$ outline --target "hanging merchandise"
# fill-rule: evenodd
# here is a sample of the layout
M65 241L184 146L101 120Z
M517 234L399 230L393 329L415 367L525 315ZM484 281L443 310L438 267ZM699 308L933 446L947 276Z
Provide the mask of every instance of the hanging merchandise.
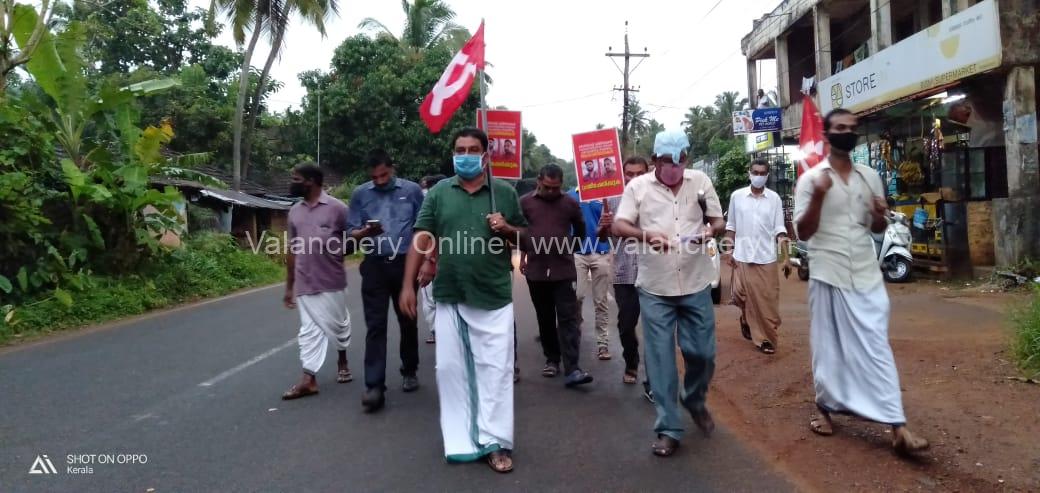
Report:
M910 185L918 185L924 182L924 176L919 163L912 161L905 161L899 165L899 176L904 182Z
M932 134L931 144L928 148L928 159L934 163L941 163L943 155L944 141L944 137L941 128L941 123L939 119L935 119Z
M879 142L879 159L884 162L888 170L891 171L895 169L895 162L892 155L892 141L893 139L890 132L887 130L881 134L881 138Z

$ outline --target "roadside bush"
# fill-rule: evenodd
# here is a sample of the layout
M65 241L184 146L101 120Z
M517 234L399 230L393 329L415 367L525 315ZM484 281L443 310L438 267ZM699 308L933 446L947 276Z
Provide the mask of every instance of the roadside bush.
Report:
M356 187L365 182L367 180L355 179L348 179L328 192L331 195L339 199L345 203L349 204L352 194Z
M1012 315L1012 326L1014 331L1012 339L1012 349L1020 368L1031 377L1040 376L1040 287L1036 287L1028 303L1014 311Z
M225 234L204 234L186 241L184 247L160 259L138 273L119 277L89 276L90 288L77 293L72 302L53 296L31 300L23 304L0 307L0 345L14 338L112 320L203 298L222 295L244 288L274 283L283 278L284 268L265 256L237 248L232 237Z

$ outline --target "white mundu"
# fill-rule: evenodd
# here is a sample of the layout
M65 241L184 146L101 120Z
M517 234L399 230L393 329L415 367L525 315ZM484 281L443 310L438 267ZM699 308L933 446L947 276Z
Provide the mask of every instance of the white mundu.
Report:
M513 412L514 316L512 303L495 310L478 309L467 305L436 302L436 371L440 405L440 419L446 458L449 462L470 462L495 451L513 449L514 418Z
M298 337L302 365L305 372L315 376L326 358L329 339L334 340L338 350L344 350L349 346L351 334L350 317L346 301L347 289L334 291L298 296L296 300L301 320L301 325Z
M817 405L827 412L848 412L873 421L893 425L903 425L905 421L897 369L888 339L890 303L874 252L870 230L872 201L882 197L881 181L875 171L855 164L845 183L831 167L829 161L825 161L803 174L797 183L795 217L796 223L807 210L813 199L814 179L822 173L830 173L833 185L824 195L818 230L808 241L812 262L809 298L811 317L810 336L813 374Z

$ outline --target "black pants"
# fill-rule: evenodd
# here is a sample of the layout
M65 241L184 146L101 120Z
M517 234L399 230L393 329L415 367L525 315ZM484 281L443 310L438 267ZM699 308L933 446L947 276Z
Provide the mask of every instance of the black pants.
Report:
M399 307L398 300L403 281L405 257L400 256L391 261L376 257L366 257L359 268L362 279L362 298L367 331L365 350L365 384L367 388L376 388L385 389L387 350L387 331L389 306L391 302L401 331L400 341L401 375L414 376L418 366L418 338L417 321L402 314Z
M636 332L636 328L640 315L640 305L638 292L634 285L628 284L614 284L615 296L618 307L618 329L623 351L623 357L627 371L633 371L638 370L639 362L639 355L638 350L639 344Z
M560 363L562 358L565 375L578 368L580 337L577 322L577 302L574 281L528 281L528 284L538 323L541 342L546 359L551 362Z

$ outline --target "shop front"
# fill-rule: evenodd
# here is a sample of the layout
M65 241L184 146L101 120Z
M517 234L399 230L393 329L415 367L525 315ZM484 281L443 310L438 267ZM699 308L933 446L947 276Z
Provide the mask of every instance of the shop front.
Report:
M1001 46L996 5L992 0L980 3L872 56L819 83L821 112L841 107L859 114L863 141L853 152L853 161L877 170L883 181L890 206L910 218L915 266L947 276L971 276L973 268L995 265L992 199L1008 197L1007 171L1002 111L1005 76L1001 71Z

